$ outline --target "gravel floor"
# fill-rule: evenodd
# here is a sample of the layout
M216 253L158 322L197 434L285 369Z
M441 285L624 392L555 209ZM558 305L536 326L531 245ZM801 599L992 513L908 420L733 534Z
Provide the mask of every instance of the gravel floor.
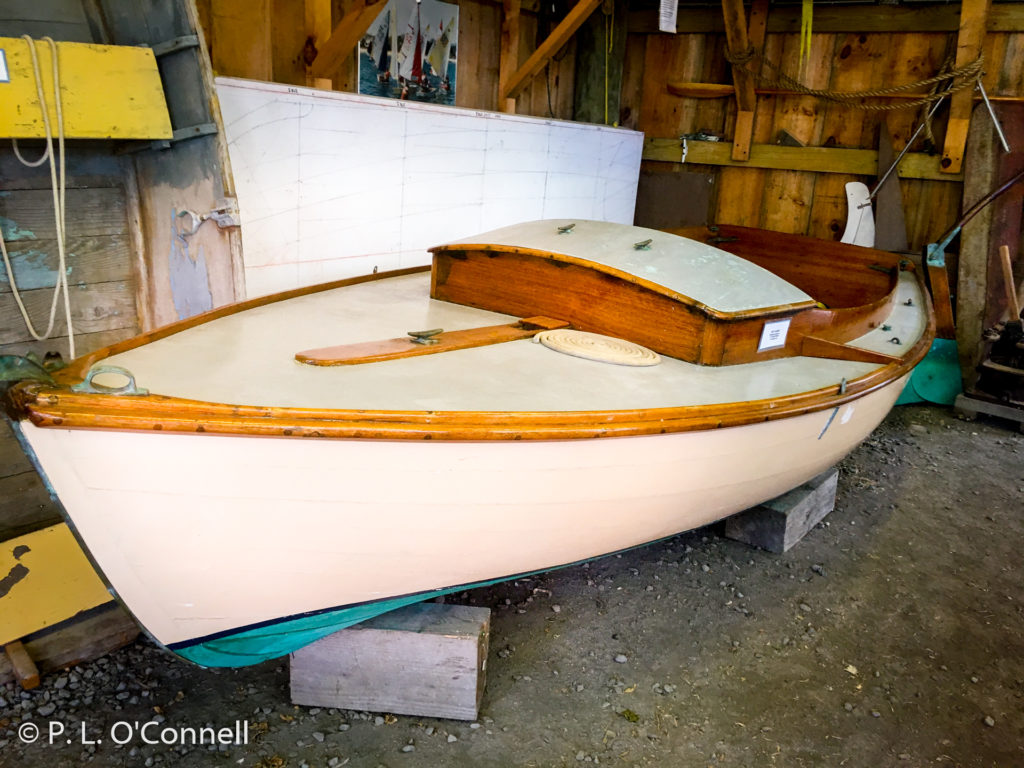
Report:
M492 607L492 634L487 686L478 723L291 706L286 661L244 669L205 671L180 662L142 641L110 656L45 678L39 689L0 688L0 766L209 766L578 766L1020 766L1024 764L1024 600L1020 563L1024 542L1024 436L996 422L962 423L940 408L903 407L842 465L837 509L788 554L774 555L722 538L719 524L620 556L459 596L459 602ZM144 743L192 727L236 728L247 729L247 744L219 747Z

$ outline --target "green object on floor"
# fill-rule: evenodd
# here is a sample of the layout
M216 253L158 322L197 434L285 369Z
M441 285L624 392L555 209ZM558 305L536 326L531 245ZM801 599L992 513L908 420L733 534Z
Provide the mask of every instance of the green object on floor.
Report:
M962 391L962 383L956 341L947 339L936 339L925 358L915 368L907 385L897 401L897 405L927 402L944 405L952 405L957 397Z

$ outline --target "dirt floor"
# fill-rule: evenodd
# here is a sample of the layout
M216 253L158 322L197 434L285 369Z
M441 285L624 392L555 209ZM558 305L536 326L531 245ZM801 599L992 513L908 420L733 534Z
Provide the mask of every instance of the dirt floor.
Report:
M901 407L842 465L837 508L787 555L770 554L724 538L721 523L619 556L459 596L460 602L492 608L492 634L482 711L476 723L298 707L289 703L287 662L279 661L240 670L204 671L175 660L143 641L96 662L47 677L35 692L0 687L0 765L74 766L86 759L103 766L405 766L851 766L1024 766L1024 436L1005 423L959 421L943 408ZM155 718L172 727L249 724L249 744L221 749L142 744L138 737L119 747L110 739L114 723L144 723ZM39 741L25 746L18 731L30 722L42 727ZM48 745L47 730L54 721L66 727L66 734Z

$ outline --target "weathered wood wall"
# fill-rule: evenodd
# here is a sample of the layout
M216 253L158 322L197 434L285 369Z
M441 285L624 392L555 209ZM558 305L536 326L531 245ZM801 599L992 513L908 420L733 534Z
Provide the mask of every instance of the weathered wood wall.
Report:
M141 141L129 146L100 141L67 140L66 265L77 355L86 353L148 329L242 297L239 236L236 229L223 230L208 222L188 241L175 232L176 214L187 208L201 214L232 202L233 190L226 169L226 148L214 125L208 67L202 47L183 45L158 58L173 126L180 134L172 142L156 145ZM193 35L195 26L191 0L151 0L129 4L99 0L12 1L0 4L0 36L30 35L79 42L156 46ZM10 251L16 280L37 330L45 330L59 269L49 167L27 168L18 162L6 141L0 148L0 226ZM0 539L53 522L57 512L5 424L0 433ZM0 275L0 354L57 351L68 357L67 334L62 302L58 304L54 331L46 341L33 341L18 311L6 274ZM23 142L23 155L40 157L43 142Z
M66 144L66 266L77 354L83 354L131 336L140 330L136 297L137 277L125 179L125 161L113 154L111 143L68 140ZM59 274L54 207L48 163L30 169L19 163L8 141L0 142L0 224L17 284L36 330L46 330L54 289ZM59 513L6 423L0 425L0 541L58 521ZM77 42L96 42L95 20L86 13L80 0L53 0L47 3L27 2L5 3L0 11L0 36L46 36ZM0 354L60 352L67 360L69 350L63 302L58 303L53 334L46 341L34 341L21 317L5 270L0 267ZM42 141L21 142L22 155L34 161L46 147Z
M249 78L295 85L307 85L305 54L308 36L303 9L313 0L196 0L196 5L210 51L214 72L219 75ZM498 83L502 13L502 4L493 0L460 0L457 56L459 63L455 104L467 108L494 111L499 109ZM571 39L517 100L516 113L563 119L574 119L576 41ZM519 62L524 62L559 19L547 16L538 9L539 2L524 3L520 24ZM348 56L330 77L334 90L356 91L355 56ZM332 24L338 24L353 0L332 0Z
M956 16L929 19L927 9L917 10L908 23L907 9L865 8L856 20L844 15L839 23L822 20L817 5L814 18L827 29L846 26L846 30L813 33L810 59L799 67L799 35L773 31L771 10L763 57L810 87L841 91L856 91L912 82L935 74L956 44ZM648 21L634 16L623 96L624 109L639 115L634 125L650 138L672 138L703 131L732 140L736 100L682 98L667 92L668 81L731 83L725 56L725 39L716 9L709 9L697 30L675 35L653 34ZM842 235L846 218L845 182L859 180L871 184L874 176L746 167L738 164L723 167L689 166L693 171L716 173L717 198L713 201L710 220L838 239ZM806 96L758 96L753 144L775 144L783 130L807 146L876 149L885 124L897 152L904 146L922 116L921 108L870 113ZM917 249L941 235L957 219L962 193L962 174L934 179L901 179L909 247ZM989 95L1024 96L1024 30L1016 16L1001 14L1001 31L990 30L985 41L985 86ZM933 124L937 147L941 151L947 110L941 109ZM646 167L670 172L687 171L687 166L651 161ZM769 79L775 74L769 66L761 66L761 75ZM925 31L920 27L946 29L955 31ZM903 27L905 31L870 31Z

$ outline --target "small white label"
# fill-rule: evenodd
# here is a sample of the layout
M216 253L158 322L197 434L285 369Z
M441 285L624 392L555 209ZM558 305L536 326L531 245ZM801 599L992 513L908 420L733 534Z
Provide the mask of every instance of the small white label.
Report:
M5 83L10 82L9 72L7 64L5 50L0 47L0 83Z
M773 321L765 323L761 336L758 348L758 352L784 347L791 320L790 317L782 320Z
M677 27L678 0L660 0L659 7L659 31L671 34L676 34Z

